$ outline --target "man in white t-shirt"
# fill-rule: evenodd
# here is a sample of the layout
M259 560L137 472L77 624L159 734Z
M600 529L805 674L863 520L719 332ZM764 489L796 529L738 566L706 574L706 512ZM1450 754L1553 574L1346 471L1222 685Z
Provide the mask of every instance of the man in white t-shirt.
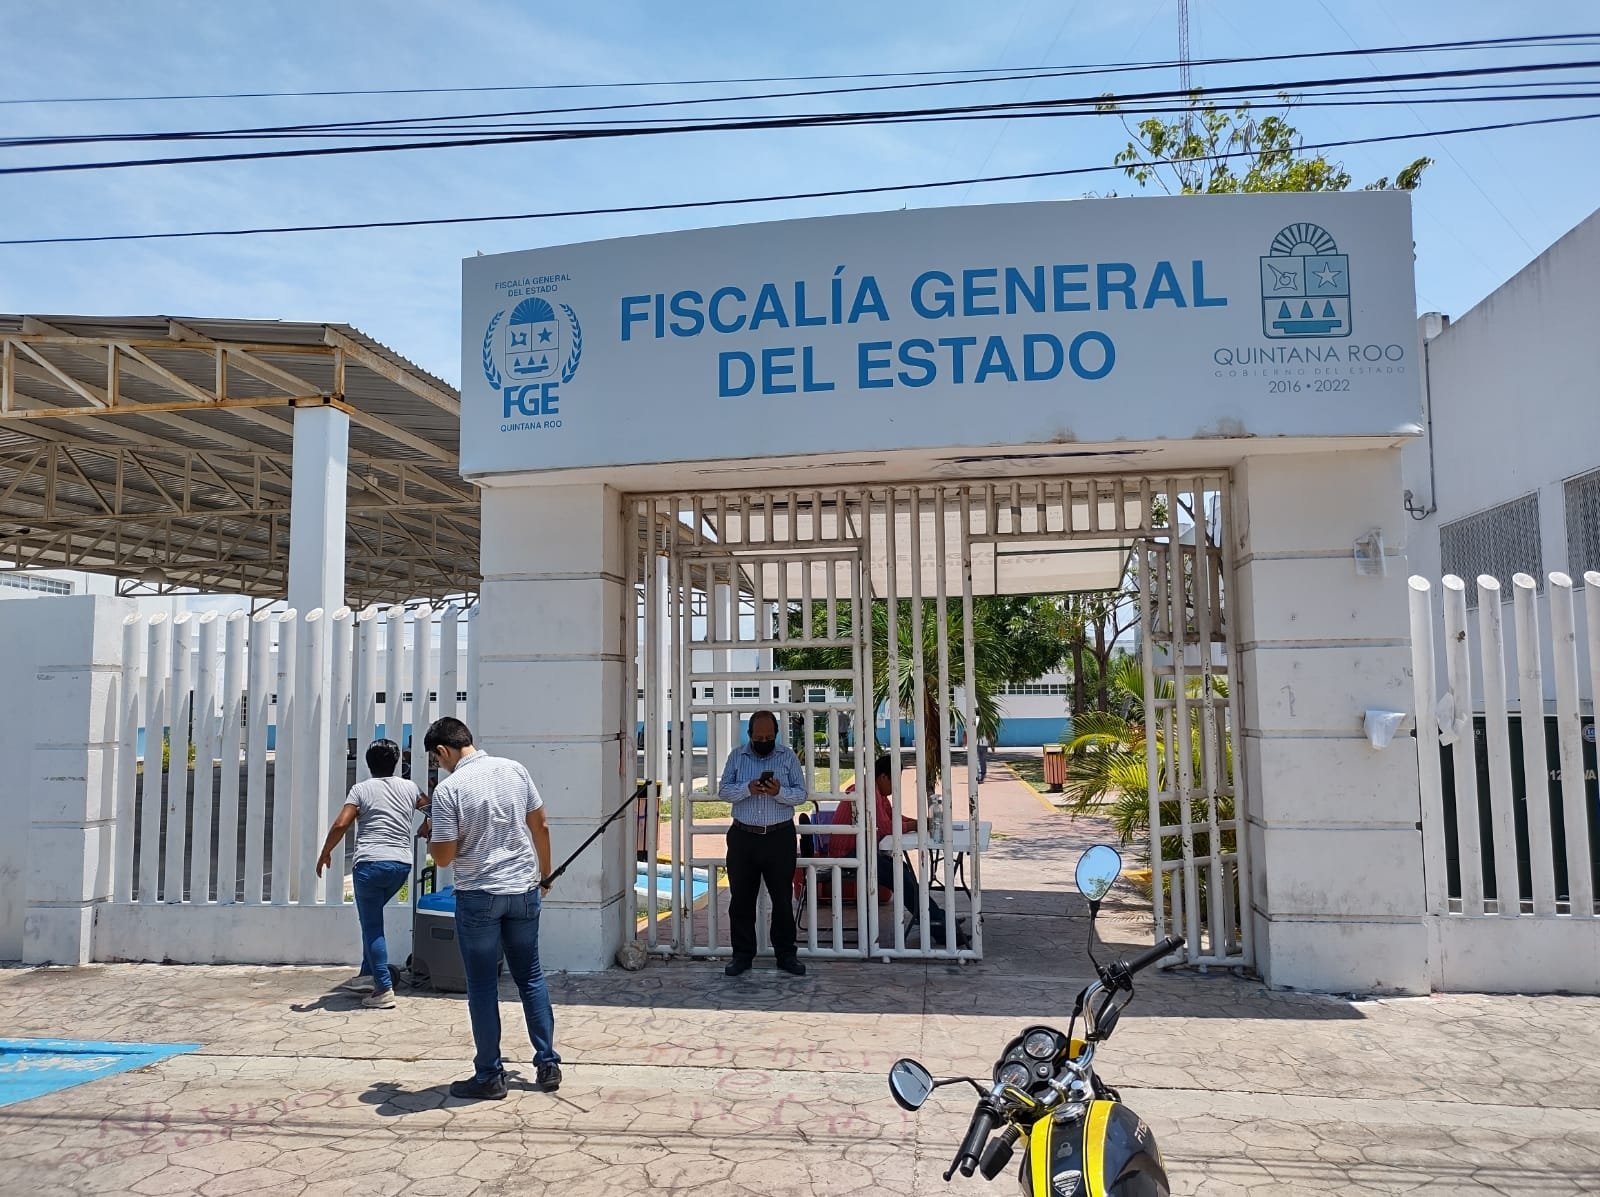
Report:
M362 1000L363 1007L389 1009L395 1005L384 927L384 908L405 884L413 864L415 813L424 800L416 784L395 774L401 756L398 745L386 738L372 742L365 755L370 777L352 787L327 836L315 869L319 878L330 864L332 851L354 822L357 827L357 842L352 864L354 893L363 946L361 971L340 988L369 995Z
M519 991L534 1052L537 1089L553 1093L561 1083L560 1057L553 1047L553 1013L538 956L538 931L542 899L551 869L550 837L542 799L523 765L478 751L465 723L446 716L429 726L423 743L431 759L451 773L433 789L430 814L430 850L436 865L454 867L456 933L466 976L469 1012L475 1045L474 1076L449 1086L453 1098L498 1100L506 1096L498 991L498 963L502 954Z

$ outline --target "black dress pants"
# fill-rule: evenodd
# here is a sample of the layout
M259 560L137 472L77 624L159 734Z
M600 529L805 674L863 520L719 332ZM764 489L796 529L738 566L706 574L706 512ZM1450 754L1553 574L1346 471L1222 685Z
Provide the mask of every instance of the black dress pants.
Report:
M796 834L792 823L772 825L764 834L753 833L736 824L728 830L726 859L730 891L730 939L734 959L751 960L756 954L756 908L760 886L765 883L772 905L769 938L779 961L796 956L796 935L792 904L793 878L798 853Z

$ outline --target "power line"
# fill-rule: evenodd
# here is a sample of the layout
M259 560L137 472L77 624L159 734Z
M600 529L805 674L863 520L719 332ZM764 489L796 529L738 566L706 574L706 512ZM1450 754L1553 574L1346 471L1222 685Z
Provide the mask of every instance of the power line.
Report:
M1589 91L1528 91L1533 87L1593 88L1600 85L1600 79L1564 79L1545 84L1517 81L1402 87L1297 90L1286 103L1298 109L1378 104L1449 104L1597 98ZM708 127L708 123L742 119L735 116L710 115L701 117L641 117L628 120L591 120L528 122L489 122L477 124L396 126L384 131L393 135L441 137L470 132L510 133L674 125L689 133ZM988 111L986 104L925 117L919 110L791 113L782 118L798 122L867 123L897 123L934 119L1011 119L1017 116L1101 116L1107 113L1071 100L1049 102L1074 105L1021 114L1008 111ZM315 134L229 130L184 135L185 140L223 141L324 140L372 136L367 129L330 129ZM1119 101L1115 110L1118 115L1191 112L1189 104L1135 106ZM1268 90L1257 93L1244 92L1229 97L1231 102L1282 105L1281 93ZM41 143L29 138L0 139L0 148L35 148ZM1376 95L1384 99L1354 101L1343 98ZM72 141L66 138L44 143L53 145Z
M1080 176L1124 170L1123 166L1113 164L893 185L819 190L733 198L627 205L512 214L225 229L0 239L0 246L18 246L145 241L460 225L659 212L930 190L971 185ZM1301 145L1299 151L1315 151L1529 127L1565 124L1600 119L1600 112L1518 120L1419 132L1382 135ZM1232 151L1196 157L1190 161L1219 162L1252 155L1250 151Z
M1019 82L1148 69L1114 64L1103 67L1057 67L1015 68L966 72L970 77L941 81L727 95L668 100L633 101L605 104L408 117L239 127L225 129L49 136L10 139L9 145L91 144L98 142L184 140L218 136L369 129L378 130L401 126L455 122L475 122L510 117L543 116L656 109L867 93L960 85ZM1434 43L1419 43L1373 48L1272 55L1253 55L1207 60L1208 64L1254 64L1278 61L1365 56L1405 53L1427 53L1478 49L1497 44L1498 39ZM1550 35L1555 37L1600 38L1596 35Z
M952 77L1039 69L1031 67L979 68L685 79L627 80L472 86L113 95L0 98L0 105L71 105L112 103L177 102L379 96L469 94L707 86L797 82L855 81L871 79ZM1537 48L1563 44L1580 44L1600 36L1600 32L1537 34L1372 48L1361 53L1425 52L1454 49ZM1167 60L1102 64L1072 64L1047 68L1056 71L1085 74L1172 69L1177 63ZM1351 55L1355 51L1318 51L1238 58L1217 58L1197 61L1194 65L1206 66L1259 61L1281 61Z
M541 129L535 132L344 146L323 146L283 150L258 150L211 154L42 164L0 168L0 176L43 174L240 161L255 161L411 151L672 134L806 128L898 122L919 118L1011 114L1060 108L1183 99L1168 89L1119 96L1082 96L1047 100L788 116L750 117L695 124L645 125L637 123L611 128ZM1191 96L1202 100L1309 88L1527 74L1600 67L1600 60L1554 62L1316 79L1193 89Z

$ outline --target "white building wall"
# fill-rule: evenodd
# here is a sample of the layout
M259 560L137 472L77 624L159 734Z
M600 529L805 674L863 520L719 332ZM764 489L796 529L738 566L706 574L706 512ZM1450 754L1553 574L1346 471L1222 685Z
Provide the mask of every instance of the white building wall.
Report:
M1567 571L1582 585L1580 564L1568 560L1564 480L1600 468L1600 339L1595 330L1595 280L1600 277L1600 213L1596 211L1497 290L1426 343L1425 355L1432 449L1431 478L1428 441L1413 442L1403 453L1403 478L1416 514L1409 536L1408 570L1437 583L1441 575L1440 527L1530 493L1538 494L1542 572ZM1548 628L1548 604L1541 601L1542 623ZM1510 579L1503 577L1503 597L1510 601ZM1579 626L1580 649L1585 643L1584 627ZM1475 678L1475 703L1482 703Z

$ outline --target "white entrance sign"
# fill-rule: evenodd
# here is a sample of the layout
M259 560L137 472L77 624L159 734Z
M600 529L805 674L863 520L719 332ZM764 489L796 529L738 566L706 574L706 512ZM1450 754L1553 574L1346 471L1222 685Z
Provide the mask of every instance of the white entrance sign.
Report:
M1384 192L1085 200L885 212L668 233L466 259L463 272L462 468L465 475L850 451L1257 437L1390 436L1415 432L1420 410L1409 196Z

